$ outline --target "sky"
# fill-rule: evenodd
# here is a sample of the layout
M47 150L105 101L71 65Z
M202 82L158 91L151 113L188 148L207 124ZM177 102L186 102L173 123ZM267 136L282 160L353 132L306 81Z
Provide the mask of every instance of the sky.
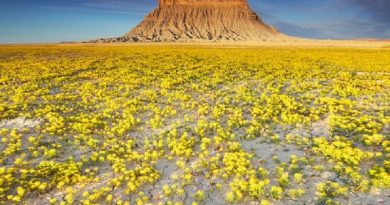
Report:
M140 22L157 4L157 0L0 0L0 43L29 43L91 40L102 37L117 37L123 35ZM324 39L378 38L385 38L390 39L390 0L249 0L252 9L260 15L265 22L277 28L284 33L295 36Z

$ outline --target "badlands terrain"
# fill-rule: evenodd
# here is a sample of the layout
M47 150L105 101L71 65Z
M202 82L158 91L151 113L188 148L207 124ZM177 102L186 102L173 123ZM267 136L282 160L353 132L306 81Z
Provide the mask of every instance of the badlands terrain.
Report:
M203 42L230 41L278 41L290 38L278 32L275 28L264 23L258 15L252 11L246 0L207 0L203 1L191 0L160 0L158 7L145 17L143 21L128 33L122 37L109 39L100 39L95 41L100 42Z

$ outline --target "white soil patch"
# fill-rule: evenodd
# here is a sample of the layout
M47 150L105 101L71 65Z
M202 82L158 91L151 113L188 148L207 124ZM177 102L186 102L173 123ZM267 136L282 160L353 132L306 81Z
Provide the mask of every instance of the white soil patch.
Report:
M19 117L14 119L8 120L4 120L0 122L0 128L14 129L21 130L25 128L33 128L41 124L42 122L42 120L38 119L27 119L23 117Z

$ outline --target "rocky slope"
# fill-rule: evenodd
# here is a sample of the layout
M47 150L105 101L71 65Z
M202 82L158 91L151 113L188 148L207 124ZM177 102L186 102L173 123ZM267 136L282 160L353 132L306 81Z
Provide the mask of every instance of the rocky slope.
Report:
M142 22L123 37L108 39L102 39L96 40L102 42L122 42L126 41L143 42L177 42L200 41L270 41L283 39L287 37L280 33L274 28L264 23L258 15L251 10L247 0L160 0L157 8L147 15Z

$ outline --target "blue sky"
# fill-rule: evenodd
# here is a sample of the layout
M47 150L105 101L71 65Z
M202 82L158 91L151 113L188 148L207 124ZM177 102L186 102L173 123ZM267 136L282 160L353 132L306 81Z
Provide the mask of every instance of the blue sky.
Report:
M120 36L127 32L139 22L157 5L157 0L45 0L1 0L0 9L0 43L24 43L74 41L88 40L103 37L111 37ZM288 34L303 37L333 39L362 38L390 38L390 0L323 0L319 1L311 0L248 0L251 6L267 23L276 27L281 31Z

